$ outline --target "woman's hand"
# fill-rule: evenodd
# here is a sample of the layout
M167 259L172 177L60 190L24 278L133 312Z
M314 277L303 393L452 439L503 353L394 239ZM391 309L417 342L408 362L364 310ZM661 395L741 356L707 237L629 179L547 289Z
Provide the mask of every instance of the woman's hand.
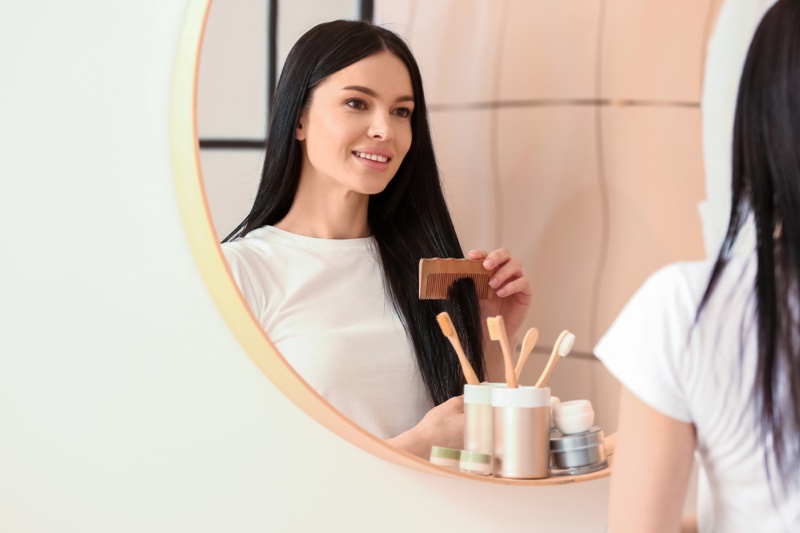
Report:
M483 323L489 317L502 315L509 339L514 338L526 319L532 299L532 286L529 279L525 275L520 261L513 258L508 250L503 247L490 253L480 250L473 250L468 253L468 258L474 260L483 260L483 266L488 270L496 268L494 275L489 282L490 286L495 290L495 298L480 301Z
M456 396L431 409L415 427L387 441L399 448L427 460L430 456L431 446L445 447L459 450L463 448L464 430L463 396Z

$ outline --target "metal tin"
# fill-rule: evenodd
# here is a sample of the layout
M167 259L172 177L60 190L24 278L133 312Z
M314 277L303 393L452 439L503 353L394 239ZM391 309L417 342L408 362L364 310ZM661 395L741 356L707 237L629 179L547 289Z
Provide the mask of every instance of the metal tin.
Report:
M603 431L598 426L593 426L588 431L578 434L564 435L555 430L551 432L550 441L550 453L554 469L564 470L564 473L584 473L601 469L607 465Z

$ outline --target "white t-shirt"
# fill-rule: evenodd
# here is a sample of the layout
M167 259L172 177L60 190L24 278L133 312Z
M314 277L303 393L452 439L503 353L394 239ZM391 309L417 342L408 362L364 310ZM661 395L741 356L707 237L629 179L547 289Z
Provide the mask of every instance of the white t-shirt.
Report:
M415 426L432 406L427 396L411 344L397 313L385 290L373 238L333 240L302 236L269 226L251 231L246 237L221 245L237 284L251 310L280 352L309 385L346 416L381 438L391 438Z
M764 450L757 438L754 406L751 396L757 360L755 301L752 292L756 261L753 255L734 258L725 269L697 325L693 328L697 307L706 287L713 262L679 263L664 267L649 278L627 304L595 349L595 354L621 383L644 402L663 414L696 427L698 442L696 453L707 479L707 484L701 484L698 493L698 517L700 532L800 532L800 489L796 486L788 494L776 492L777 503L773 503L764 468Z

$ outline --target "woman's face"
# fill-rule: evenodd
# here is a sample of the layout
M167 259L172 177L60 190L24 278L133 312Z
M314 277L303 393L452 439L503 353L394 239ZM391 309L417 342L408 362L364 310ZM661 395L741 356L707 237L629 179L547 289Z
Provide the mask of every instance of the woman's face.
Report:
M301 141L303 156L301 179L328 190L369 195L381 192L394 176L408 151L412 140L411 117L414 107L412 83L406 66L399 58L390 52L383 51L367 57L331 75L315 88L310 103L302 112L296 138Z

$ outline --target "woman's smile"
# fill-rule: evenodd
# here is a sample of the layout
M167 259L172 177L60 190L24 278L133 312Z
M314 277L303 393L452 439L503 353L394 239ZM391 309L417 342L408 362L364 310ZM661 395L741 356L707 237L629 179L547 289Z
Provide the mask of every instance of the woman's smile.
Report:
M374 168L380 170L386 170L390 167L389 163L392 159L390 153L382 150L373 149L368 151L353 151L352 154L370 168Z
M409 73L404 63L392 53L383 51L358 61L328 77L314 89L309 103L302 112L295 137L301 142L303 153L301 180L320 193L326 191L340 198L342 191L368 196L382 192L395 175L411 145L412 138L411 119L414 107L413 90Z

